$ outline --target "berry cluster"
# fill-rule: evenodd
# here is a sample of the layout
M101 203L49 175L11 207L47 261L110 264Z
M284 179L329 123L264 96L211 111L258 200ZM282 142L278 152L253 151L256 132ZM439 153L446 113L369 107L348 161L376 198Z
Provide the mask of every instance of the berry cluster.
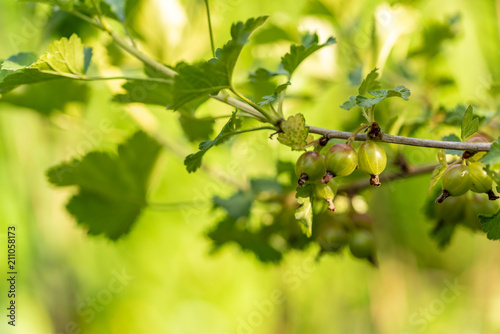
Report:
M358 167L365 172L371 175L370 183L376 186L380 186L379 175L385 168L387 163L387 157L385 152L381 145L372 140L367 140L362 144L357 153L350 143L340 144L336 144L330 147L324 155L314 151L309 151L302 154L297 161L295 167L295 171L298 178L298 188L302 187L305 183L310 183L314 188L315 197L328 201L330 211L336 210L332 202L337 190L337 186L333 178L338 177L348 176Z
M462 159L458 162L449 166L444 173L442 177L442 185L443 189L441 194L436 200L437 203L441 203L450 196L455 197L466 194L470 190L476 193L486 193L491 201L499 198L493 191L493 180L486 172L482 163L478 161L486 152L477 152L479 153L465 151L462 156ZM485 142L489 141L487 138L481 135L476 135L468 140L468 142Z

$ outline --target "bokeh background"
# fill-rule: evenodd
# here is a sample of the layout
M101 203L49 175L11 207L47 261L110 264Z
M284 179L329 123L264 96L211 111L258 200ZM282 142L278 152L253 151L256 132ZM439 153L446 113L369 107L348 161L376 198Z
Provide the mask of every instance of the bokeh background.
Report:
M243 183L253 176L273 177L276 159L294 161L299 155L261 133L236 139L232 144L213 149L204 160L211 170L187 174L182 158L197 147L185 139L175 113L164 108L135 105L126 106L110 102L113 94L120 91L120 81L59 85L57 94L31 93L25 86L0 100L0 244L4 255L7 225L17 225L18 263L18 316L15 330L7 325L5 306L6 296L6 255L0 265L1 333L170 333L174 334L297 333L500 333L500 243L487 240L484 235L459 228L450 246L441 252L428 235L432 226L423 213L430 175L409 178L360 193L359 207L373 216L379 249L379 269L352 257L348 252L315 260L319 247L312 245L304 251L290 251L279 264L263 264L252 254L230 244L211 255L211 242L204 234L222 214L208 204L213 195L228 196L235 190L228 179ZM337 107L354 93L359 80L375 66L379 67L385 88L403 84L413 90L410 101L389 101L378 113L387 132L437 139L450 133L459 134L459 128L444 124L438 110L453 110L458 104L476 104L475 113L488 119L498 112L497 86L500 78L499 1L377 1L293 0L273 1L211 0L212 19L216 46L222 46L229 38L230 23L267 13L269 21L252 39L238 63L236 75L244 90L248 72L263 66L273 69L302 30L317 31L322 42L332 34L339 43L318 53L301 66L294 78L286 108L288 116L302 111L308 123L341 130L354 130L361 120L358 110L345 111ZM163 203L198 200L197 205L145 210L129 235L114 243L102 237L90 237L63 208L75 189L56 189L48 184L44 171L56 164L92 150L115 150L118 143L139 128L159 134L166 146L152 176L150 199ZM75 18L57 12L42 4L4 1L0 3L0 59L22 51L45 52L51 40L76 33L95 50L91 71L105 75L140 72L140 64L114 47L108 38ZM143 0L131 19L141 48L167 64L211 58L203 0ZM436 162L436 149L403 148L409 162L414 165ZM211 100L200 108L200 115L226 114L232 109ZM490 134L499 130L490 122Z

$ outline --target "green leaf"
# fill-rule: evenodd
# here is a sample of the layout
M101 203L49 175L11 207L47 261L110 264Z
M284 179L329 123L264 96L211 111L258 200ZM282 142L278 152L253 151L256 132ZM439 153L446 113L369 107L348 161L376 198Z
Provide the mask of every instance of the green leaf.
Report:
M73 34L69 39L65 38L53 42L49 47L49 51L36 60L34 55L27 53L20 53L10 57L1 64L0 73L0 94L4 94L21 85L71 77L79 78L84 76L85 72L88 67L92 53L90 48L84 48L80 39L77 35Z
M464 142L476 132L478 131L479 127L479 120L477 117L473 117L473 109L471 105L469 105L465 112L462 120L461 129L461 137Z
M3 96L1 101L18 106L32 109L46 116L58 111L63 112L68 104L76 102L86 104L90 96L90 90L88 85L74 80L66 79L62 80L55 80L28 85Z
M192 115L185 113L181 113L181 115L179 118L180 124L187 138L192 142L196 141L205 140L209 139L212 135L214 131L214 125L215 123L213 119L209 119L197 118Z
M312 187L310 184L303 187L297 189L296 197L298 202L300 206L295 212L295 218L303 225L306 236L310 237L312 233L313 214L312 201Z
M84 47L79 37L75 33L68 39L64 37L57 41L54 41L49 47L49 51L41 56L35 63L30 66L32 68L37 68L41 70L46 70L55 72L60 74L65 73L80 75L85 75L85 58Z
M488 166L492 166L497 164L500 163L500 137L495 141L493 142L490 149L480 160L483 163Z
M495 213L496 214L490 215L479 215L478 217L481 223L483 231L487 233L487 238L491 240L499 240L500 238L500 210Z
M438 160L440 164L440 166L436 167L433 171L432 175L431 176L429 190L428 189L428 194L430 194L433 189L440 179L448 167L448 166L446 162L446 151L441 149L438 153Z
M360 95L366 95L366 93L370 91L379 89L380 87L380 83L377 79L378 75L377 70L378 72L378 68L374 68L366 77L362 82L358 89L359 96Z
M222 129L215 139L201 142L199 146L199 151L193 154L188 155L185 160L184 164L186 168L189 173L194 172L200 167L202 163L202 159L204 155L209 149L226 141L233 135L237 134L236 130L241 126L241 119L237 116L235 111L232 116Z
M68 163L63 163L48 170L47 174L49 182L57 186L78 186L78 193L72 197L67 205L67 209L76 219L78 223L88 227L88 233L93 235L102 234L114 240L129 232L142 210L146 205L146 196L148 179L161 148L160 144L142 132L137 132L124 143L118 146L118 156L100 152L91 152L87 154L80 160L74 160Z
M251 186L252 192L256 195L263 193L268 193L268 192L281 194L283 191L281 183L276 180L277 179L271 178L255 178L250 180L250 184Z
M340 108L342 108L346 110L349 110L357 105L356 100L356 96L350 96L350 98L347 102L346 100L341 106L340 104Z
M440 179L443 175L447 168L447 166L439 166L435 168L431 176L429 190L428 189L428 194L430 194L432 190L439 181Z
M64 10L69 10L73 9L74 6L76 1L79 1L77 0L19 0L17 1L24 2L35 2L47 4L56 7L58 7Z
M299 65L308 57L315 52L321 49L326 46L336 43L336 39L330 36L327 41L322 44L318 44L319 40L317 34L306 33L306 34L302 36L302 45L291 45L289 52L282 57L281 61L281 65L284 70L287 71L289 78L290 78Z
M254 198L252 194L247 192L239 191L230 197L226 199L221 198L218 196L214 196L213 199L214 207L220 207L226 210L227 214L231 217L237 219L241 217L245 217L249 216L253 201Z
M461 140L458 136L454 134L452 134L442 137L442 140L445 141L457 142L461 142ZM448 154L461 156L463 152L459 150L455 150L447 149L446 152Z
M212 230L207 233L208 237L214 242L214 250L218 250L223 245L229 242L233 242L239 245L242 250L253 252L262 262L279 262L282 258L282 253L273 247L269 241L269 236L262 229L255 232L249 230L237 223L236 219L228 216L218 223Z
M276 72L272 72L263 68L259 68L254 72L249 74L249 79L254 82L263 82L271 80L272 78L277 76L281 74L281 73Z
M110 10L113 12L117 19L123 22L133 11L139 2L139 0L106 0L102 1L104 2L108 5Z
M358 95L356 98L356 102L359 106L363 107L368 108L372 106L381 102L387 98L394 97L399 97L407 101L410 95L410 90L402 85L400 85L392 89L384 89L372 91L368 92L375 97L366 97L362 95Z
M231 87L232 77L233 71L237 60L243 48L252 32L260 26L267 20L267 16L249 19L246 23L239 22L232 25L231 30L232 39L221 49L217 49L216 53L216 57L208 61L190 65L183 63L177 65L176 70L178 74L175 78L173 102L170 108L176 110L186 103L201 96L217 94L220 90Z
M307 144L306 140L308 135L309 128L305 124L305 117L301 114L297 114L289 117L288 120L282 122L280 127L283 132L278 134L278 139L280 143L290 147L294 150L300 150L304 149L305 145Z
M37 58L35 54L27 52L21 52L17 54L10 57L2 63L1 68L3 70L12 71L16 71L22 69L29 66L35 62L36 62Z
M278 98L279 94L283 93L287 88L287 87L291 85L291 81L290 83L289 81L284 84L282 84L276 87L273 94L268 96L264 96L264 101L258 103L259 106L263 106L267 104L269 104L276 100Z
M128 80L122 87L127 93L115 95L113 101L121 103L142 103L156 105L167 106L172 103L173 80L172 82L164 81L152 82L146 79L136 79L132 80Z
M430 235L437 243L439 248L442 249L446 247L450 242L453 235L456 227L457 225L455 224L445 223L442 221L440 221L436 223L435 227L431 230Z
M0 96L9 92L20 85L29 84L52 80L62 78L51 74L42 73L38 70L27 67L21 63L17 63L18 60L22 61L27 59L22 57L18 58L21 54L17 54L8 58L5 62L0 62ZM4 63L7 67L3 68Z

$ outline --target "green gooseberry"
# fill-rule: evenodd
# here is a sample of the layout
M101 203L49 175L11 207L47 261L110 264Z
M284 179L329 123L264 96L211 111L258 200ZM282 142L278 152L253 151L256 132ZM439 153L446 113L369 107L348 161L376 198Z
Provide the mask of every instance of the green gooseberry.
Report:
M493 214L497 212L499 208L498 202L489 201L486 197L473 194L472 199L468 200L465 206L465 225L470 228L476 230L482 230L481 224L478 218L478 215L483 214Z
M375 249L376 251L375 241L374 237L372 233L366 230L356 230L353 234L351 238L349 243L349 247L351 252L354 257L362 259L366 258L373 262L375 258Z
M442 183L443 189L441 194L436 200L437 203L441 203L450 196L460 196L466 193L471 187L472 183L472 179L471 175L470 170L467 165L460 164L456 164L448 167L444 173L442 177Z
M349 241L348 235L344 228L340 226L333 224L325 224L319 232L317 237L317 241L320 245L323 250L328 251L336 251L339 249Z
M496 196L492 189L493 183L492 179L483 168L483 165L479 162L477 163L469 163L469 167L471 175L472 180L471 189L473 192L480 193L484 193L488 194L490 200L495 200L500 197Z
M387 162L387 157L385 152L382 146L376 142L370 140L366 140L360 147L358 151L358 164L361 170L371 175L370 184L376 186L380 186L381 184L379 180L379 174L382 173L386 166Z
M333 177L337 177L347 176L351 174L357 167L358 161L358 156L355 150L351 145L347 144L335 144L329 148L325 154L326 175L323 177L322 182L327 184Z
M333 200L336 194L337 190L336 184L333 181L332 186L332 188L329 184L319 183L315 183L314 186L314 195L318 198L322 200L325 200L329 204L328 208L330 211L334 211L335 207L333 203Z
M326 171L324 157L320 154L314 151L309 151L302 154L297 161L295 167L295 171L296 175L299 179L298 182L298 186L301 187L308 181L313 183L321 180L321 178L325 175Z

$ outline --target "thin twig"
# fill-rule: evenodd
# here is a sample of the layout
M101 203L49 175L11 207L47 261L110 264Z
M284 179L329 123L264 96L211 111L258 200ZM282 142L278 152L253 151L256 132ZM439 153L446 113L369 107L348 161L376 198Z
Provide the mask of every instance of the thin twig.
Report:
M210 40L211 44L211 48L213 57L215 57L215 51L213 35L211 20L210 12L209 7L209 1L207 0L205 0L206 10L208 23Z
M464 142L457 142L433 140L391 135L382 133L379 141L389 143L422 147L442 149L462 150L475 151L489 151L492 143ZM353 133L349 132L334 130L311 126L309 126L309 132L322 135L328 138L348 139ZM361 141L365 141L368 135L364 134L357 134L354 140Z
M415 168L411 168L407 171L402 171L391 173L381 174L379 178L382 183L413 176L415 176L432 172L438 165L429 165ZM371 186L369 178L367 178L356 181L344 186L341 186L338 191L340 192L344 192L348 194L354 194L363 189Z

